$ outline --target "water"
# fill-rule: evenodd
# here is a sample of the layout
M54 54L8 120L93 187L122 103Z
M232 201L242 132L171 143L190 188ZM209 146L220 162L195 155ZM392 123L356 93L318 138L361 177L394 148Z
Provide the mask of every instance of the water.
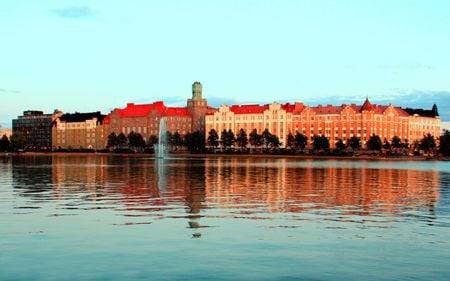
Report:
M305 160L256 158L166 159L162 161L144 157L74 156L0 157L0 280L447 280L450 275L450 171L449 162L309 161Z

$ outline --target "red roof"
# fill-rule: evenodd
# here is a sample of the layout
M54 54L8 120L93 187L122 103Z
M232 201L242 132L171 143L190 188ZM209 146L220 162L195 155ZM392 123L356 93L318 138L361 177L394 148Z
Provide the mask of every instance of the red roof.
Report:
M254 104L252 105L234 105L230 107L230 111L234 112L236 114L253 114L262 113L269 108L269 105L265 105L261 106L261 105Z
M373 105L372 105L368 99L367 97L364 103L361 108L361 111L373 111L374 109Z
M188 110L184 107L167 107L162 115L165 116L191 116L191 115Z
M119 113L120 117L144 117L149 115L151 111L155 109L156 110L161 114L162 114L165 108L165 107L162 101L161 101L150 104L146 104L136 105L133 103L128 103L126 108L122 109L114 109Z
M110 122L110 114L108 114L104 117L103 122L103 124L109 124Z
M166 107L162 101L158 101L151 104L143 104L137 105L133 103L128 103L126 108L122 109L117 108L115 109L119 114L121 118L128 117L146 117L154 110L158 111L160 116L191 116L187 108L183 107Z

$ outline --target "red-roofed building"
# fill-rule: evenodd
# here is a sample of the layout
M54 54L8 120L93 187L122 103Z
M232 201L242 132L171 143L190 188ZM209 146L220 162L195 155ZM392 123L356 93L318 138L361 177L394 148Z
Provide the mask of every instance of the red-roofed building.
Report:
M113 132L117 134L123 133L127 135L131 132L140 133L144 138L147 141L151 135L159 136L159 125L162 118L166 121L166 129L172 133L177 132L183 135L192 131L204 129L204 117L207 111L212 111L213 109L207 106L207 100L202 98L202 87L199 82L195 82L192 86L192 98L187 100L187 107L168 107L161 100L150 104L140 104L128 103L125 108L117 108L111 111L105 118L104 124L107 126L107 136Z
M335 106L331 105L310 107L301 103L289 104L281 104L275 103L264 105L243 105L221 106L216 112L209 112L206 116L205 134L206 138L211 129L215 129L219 134L224 130L231 130L236 133L243 128L248 135L254 128L260 133L267 128L273 134L278 136L284 148L287 141L287 136L290 132L294 135L298 132L306 135L310 143L313 136L318 135L326 136L330 141L331 148L334 148L336 142L341 138L344 142L354 136L360 138L363 147L373 134L379 135L381 139L391 141L395 135L403 141L407 140L410 143L422 139L424 135L429 133L435 137L439 137L440 123L440 116L421 116L417 114L411 115L400 107L373 105L367 98L361 106L355 104Z

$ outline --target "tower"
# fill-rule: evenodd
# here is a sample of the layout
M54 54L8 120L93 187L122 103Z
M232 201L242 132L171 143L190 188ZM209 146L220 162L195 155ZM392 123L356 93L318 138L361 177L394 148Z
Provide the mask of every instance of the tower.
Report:
M207 100L202 98L202 84L196 81L192 85L192 98L187 100L187 107L192 117L192 123L191 128L192 132L197 131L204 132L205 128L205 116L207 108Z

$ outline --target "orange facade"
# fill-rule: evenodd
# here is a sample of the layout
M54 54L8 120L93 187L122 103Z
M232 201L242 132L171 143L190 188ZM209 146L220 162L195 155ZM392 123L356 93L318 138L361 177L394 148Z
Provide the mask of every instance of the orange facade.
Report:
M417 114L412 114L401 108L390 105L386 106L371 104L367 98L363 105L358 106L354 104L335 106L331 105L311 107L301 103L289 104L281 104L275 103L264 105L221 106L216 112L207 113L206 118L205 133L208 134L211 129L215 129L219 134L224 129L236 132L243 128L248 133L255 128L260 133L267 128L274 135L278 136L284 148L289 132L294 135L298 132L306 135L309 141L315 135L325 136L330 140L331 149L339 139L346 140L354 136L361 139L361 143L364 147L370 136L374 134L389 141L396 135L403 141L407 140L410 144L421 139L429 133L437 138L440 132L440 116L421 116Z

